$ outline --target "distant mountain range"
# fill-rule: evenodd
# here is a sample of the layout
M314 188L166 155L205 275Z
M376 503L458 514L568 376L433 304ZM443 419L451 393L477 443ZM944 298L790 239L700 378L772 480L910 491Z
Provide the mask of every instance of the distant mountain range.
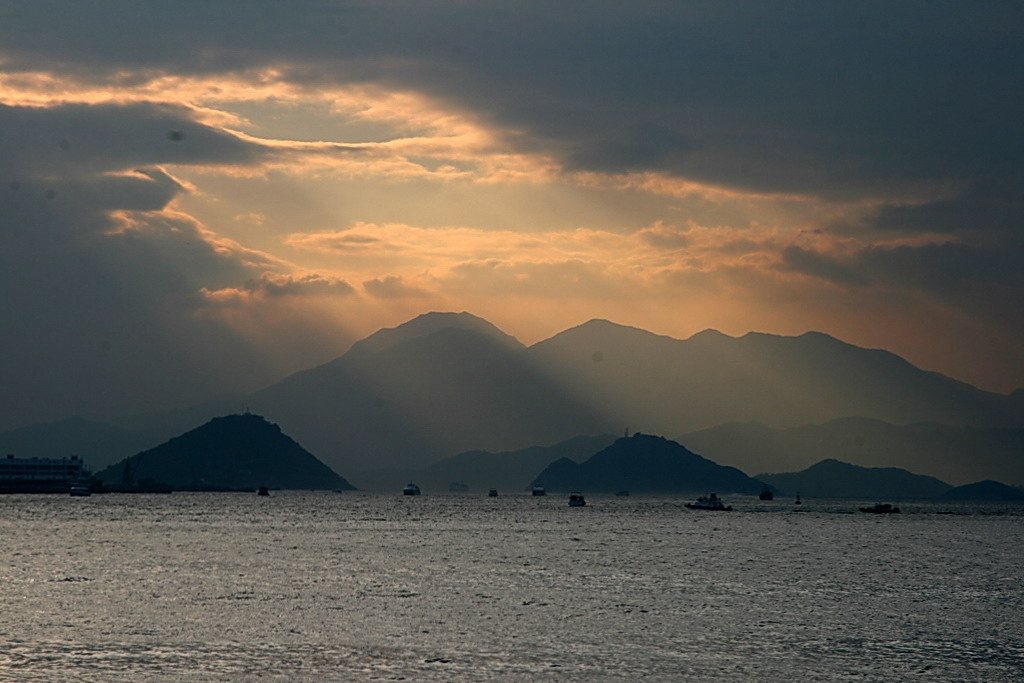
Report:
M468 451L436 462L421 470L394 469L360 473L354 480L360 487L375 490L396 490L410 480L414 481L425 491L450 491L453 484L465 486L467 491L478 492L494 488L504 492L521 492L529 489L536 476L551 463L564 457L577 462L585 460L615 441L614 435L580 436L549 446L535 446L521 450L497 453L485 451Z
M965 501L1024 501L1024 490L991 480L985 480L976 483L955 487L944 493L942 497L946 500Z
M630 437L620 438L582 463L565 458L553 462L538 475L534 483L550 490L563 492L576 490L593 493L612 493L624 490L633 493L707 493L712 491L757 494L764 488L764 483L752 478L735 468L719 465L688 450L680 444L661 437L637 433Z
M932 477L915 474L899 468L865 468L831 459L826 459L800 472L777 474L758 474L757 478L790 495L798 492L805 497L834 498L870 498L893 499L938 498L953 488L948 484Z
M862 467L827 458L800 472L756 475L758 479L789 495L799 494L809 498L855 498L885 500L934 499L957 501L1024 501L1024 490L998 482L990 480L954 487L933 477L915 474L900 468L874 468Z
M928 420L943 424L988 427L1024 426L1024 411L1012 397L989 393L914 366L886 351L861 349L817 332L789 338L753 333L737 339L711 331L681 341L604 321L592 321L527 348L476 316L461 314L426 314L398 327L377 332L328 364L296 374L246 399L254 409L271 417L331 465L350 472L394 466L417 467L468 450L508 451L561 441L580 434L616 433L629 426L656 433L684 433L733 421L758 421L778 429L856 415L901 424Z
M926 472L945 481L961 484L984 478L992 478L1015 484L1024 483L1024 428L973 427L926 423L895 425L873 419L859 418L841 418L824 424L775 429L756 423L731 423L682 435L679 440L718 462L735 466L748 472L767 471L796 471L826 458L872 467L900 467L911 471Z
M350 474L386 470L419 471L440 460L468 451L511 452L543 444L555 444L582 434L620 433L627 428L662 434L686 434L683 443L715 459L750 471L781 470L800 460L803 466L833 456L863 464L905 464L871 461L874 451L832 453L826 436L811 460L805 450L793 457L785 441L770 449L772 432L854 417L900 425L929 422L935 430L971 427L963 439L984 438L1009 429L1006 448L1012 449L1014 430L1024 429L1024 391L1008 396L986 392L935 373L923 371L887 351L858 348L818 332L791 337L752 333L736 338L708 330L683 341L596 319L527 348L483 319L464 313L430 313L365 338L336 360L295 374L252 395L213 402L188 411L120 420L126 438L135 438L137 427L164 438L201 419L236 410L241 405L267 416L330 466ZM913 469L961 482L987 478L1024 482L994 445L1000 439L994 436L982 446L935 456L918 450ZM760 422L766 441L756 441L745 451L721 449L723 441L694 435L727 423ZM65 453L79 451L80 442L68 439ZM110 445L110 453L125 453L121 446Z
M178 490L254 490L259 487L294 489L354 489L352 485L282 432L279 427L254 414L241 414L220 417L151 449L139 453L97 473L96 477L109 487L165 486Z

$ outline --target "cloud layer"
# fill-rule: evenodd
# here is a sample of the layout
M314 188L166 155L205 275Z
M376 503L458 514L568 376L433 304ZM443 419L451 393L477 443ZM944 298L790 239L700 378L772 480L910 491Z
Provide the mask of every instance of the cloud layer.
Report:
M1024 134L1024 11L1019 3L925 2L665 3L264 2L96 3L39 0L0 7L0 279L4 319L21 333L5 344L4 367L22 396L3 405L8 426L47 416L187 402L220 391L241 391L340 353L353 338L431 308L472 309L530 341L591 317L608 317L683 337L705 327L790 333L819 328L854 342L890 348L921 364L1003 391L1024 384L1024 277Z

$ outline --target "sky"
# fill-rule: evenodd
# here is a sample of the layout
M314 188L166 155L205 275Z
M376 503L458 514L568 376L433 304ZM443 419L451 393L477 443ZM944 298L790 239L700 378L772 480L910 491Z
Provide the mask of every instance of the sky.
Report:
M1011 1L799 2L567 2L182 0L178 2L11 0L0 4L0 335L0 429L74 415L113 415L178 407L216 395L250 391L340 355L358 338L433 310L473 312L529 344L596 317L682 339L710 327L728 334L825 332L857 345L892 350L916 364L991 391L1008 392L1024 385L1024 3Z

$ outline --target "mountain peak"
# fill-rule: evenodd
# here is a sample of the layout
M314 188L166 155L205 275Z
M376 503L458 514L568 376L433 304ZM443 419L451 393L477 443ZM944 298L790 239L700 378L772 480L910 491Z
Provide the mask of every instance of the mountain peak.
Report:
M536 344L533 348L557 347L584 344L595 346L617 345L637 343L648 343L655 341L677 342L673 338L653 333L643 329L613 322L606 319L592 319L577 326L570 328Z
M761 490L761 483L753 480L735 468L720 465L690 451L683 445L660 436L636 432L630 437L620 438L581 464L565 459L553 463L538 476L535 482L553 491L576 490L593 492L616 491L624 489L640 492L674 492L715 490L755 492Z
M178 489L252 489L264 485L281 488L326 489L352 489L351 485L285 434L279 426L252 412L217 417L156 447L132 456L98 473L97 477L111 485L129 477L147 479Z
M452 328L482 334L498 340L510 348L521 348L522 344L513 337L505 333L484 319L464 311L462 312L428 312L392 328L384 328L355 343L349 353L375 353L386 350L410 340L431 335L446 329Z
M698 332L690 337L685 341L702 343L717 342L733 340L736 339L715 329L709 329L711 328Z

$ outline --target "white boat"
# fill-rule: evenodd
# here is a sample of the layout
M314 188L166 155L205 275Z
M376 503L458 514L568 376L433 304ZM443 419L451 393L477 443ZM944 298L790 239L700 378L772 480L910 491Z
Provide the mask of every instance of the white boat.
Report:
M685 504L685 508L697 510L722 511L732 511L732 506L726 506L722 500L714 493L711 493L707 496L701 496L694 502Z
M410 496L416 496L421 494L420 488L415 484L411 482L403 488L403 495Z
M571 507L581 507L586 505L584 497L581 493L577 492L572 492L569 497L568 504Z

